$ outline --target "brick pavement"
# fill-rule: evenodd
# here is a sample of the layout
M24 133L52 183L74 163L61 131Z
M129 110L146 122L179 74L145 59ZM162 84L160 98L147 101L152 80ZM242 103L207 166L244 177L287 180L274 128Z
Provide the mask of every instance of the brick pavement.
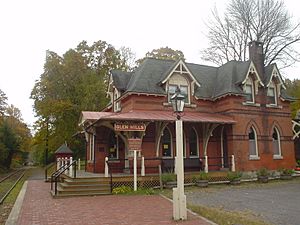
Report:
M188 212L188 221L172 221L172 203L168 200L158 195L146 196L136 195L138 196L118 196L114 195L106 196L101 196L79 197L53 199L49 192L50 184L39 180L29 180L17 224L22 225L56 225L60 224L69 225L82 225L86 224L109 225L160 225L174 224L193 225L205 225L212 224L203 219Z

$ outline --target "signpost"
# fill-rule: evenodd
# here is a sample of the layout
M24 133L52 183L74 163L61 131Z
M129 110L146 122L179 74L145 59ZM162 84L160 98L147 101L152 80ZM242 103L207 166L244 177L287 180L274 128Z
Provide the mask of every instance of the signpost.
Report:
M134 177L134 191L137 191L137 152L141 152L142 139L140 138L128 138L128 150L132 152L133 152L133 163L134 169L133 167ZM116 122L114 125L114 130L117 131L138 131L142 132L146 130L146 125L143 123L124 123Z

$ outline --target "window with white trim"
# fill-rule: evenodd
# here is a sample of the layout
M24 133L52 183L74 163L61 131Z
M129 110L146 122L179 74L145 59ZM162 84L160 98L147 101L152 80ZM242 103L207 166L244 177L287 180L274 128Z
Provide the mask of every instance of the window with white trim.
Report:
M184 102L188 104L190 103L190 84L186 78L182 75L178 74L175 74L169 79L167 87L168 99L169 104L171 102L170 99L173 95L174 95L177 88L178 86L180 90L182 95L185 96Z
M258 151L257 138L257 134L255 129L253 128L255 127L251 127L249 130L248 136L249 138L249 155L250 159L258 159Z
M189 138L189 145L190 153L190 157L198 157L199 155L198 140L196 131L193 127L190 131Z
M113 132L112 131L109 137L108 150L108 158L113 159L118 159L119 155L119 149L118 136Z
M94 155L95 151L94 153L95 147L95 136L93 134L89 134L89 160L92 161L94 160Z
M163 132L162 141L161 140L162 146L162 156L165 157L172 157L172 137L170 132L168 128L165 128Z
M277 105L277 101L276 88L273 82L272 82L268 88L267 94L268 104L271 105Z
M121 109L120 101L117 101L118 99L121 95L120 91L118 91L115 87L114 92L114 112L119 112Z
M251 78L247 79L247 80L244 86L244 91L246 95L245 98L246 98L246 102L250 103L254 103L255 102L254 99L254 84L252 79Z
M281 152L280 139L280 135L278 129L275 127L274 126L272 137L272 142L273 148L274 158L281 158Z

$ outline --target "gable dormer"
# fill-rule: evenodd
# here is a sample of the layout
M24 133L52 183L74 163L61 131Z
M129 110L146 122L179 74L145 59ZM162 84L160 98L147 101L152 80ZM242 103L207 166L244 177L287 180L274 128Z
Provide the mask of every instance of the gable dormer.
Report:
M162 85L165 85L165 90L168 96L168 101L170 104L170 100L171 96L175 94L175 91L178 86L181 90L181 94L185 96L185 103L190 105L191 101L191 96L194 96L195 90L195 86L201 87L200 86L200 84L196 79L185 63L182 59L179 59L179 60L175 62L173 66L169 69L165 75L163 80L159 83Z
M269 66L268 71L266 68L266 76L269 78L266 80L267 94L267 106L278 106L278 98L281 94L281 90L286 88L283 80L276 65L277 64L274 64Z
M245 78L242 82L242 85L245 96L245 103L248 104L256 104L256 95L258 94L258 90L259 86L263 87L264 85L259 75L254 63L251 61L248 71L246 74Z

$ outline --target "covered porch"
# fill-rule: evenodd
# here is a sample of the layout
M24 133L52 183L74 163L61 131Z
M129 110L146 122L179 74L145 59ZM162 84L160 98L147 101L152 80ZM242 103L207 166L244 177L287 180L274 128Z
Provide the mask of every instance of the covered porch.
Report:
M83 112L81 118L81 124L84 129L87 144L86 153L86 171L96 173L104 173L107 164L113 173L132 173L133 159L133 151L139 144L138 151L138 169L146 174L159 173L160 169L163 172L172 172L174 169L174 162L176 157L175 140L175 115L169 111L132 111L128 112L117 113L107 112ZM227 170L234 166L234 157L230 148L232 141L228 138L231 134L232 124L236 123L232 118L222 115L210 113L189 112L185 112L182 117L184 130L184 157L185 171L197 171L204 170L205 172L212 171Z

